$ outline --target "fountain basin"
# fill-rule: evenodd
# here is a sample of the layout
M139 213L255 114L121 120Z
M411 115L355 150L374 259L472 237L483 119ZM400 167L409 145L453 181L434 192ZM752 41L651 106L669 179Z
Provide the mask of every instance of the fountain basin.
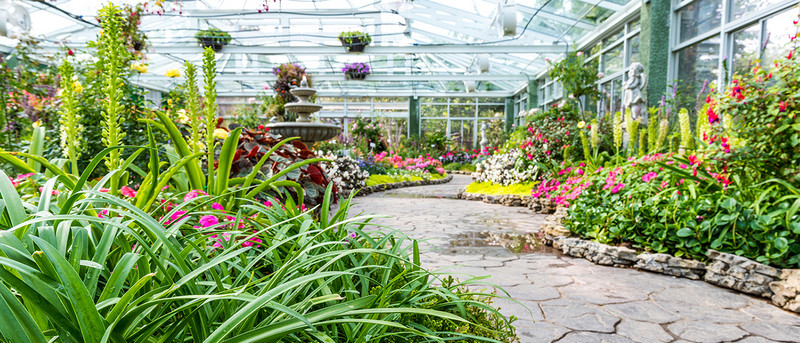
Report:
M316 141L325 141L337 136L342 130L340 127L334 124L330 124L303 122L281 122L266 125L270 130L270 132L278 134L285 138L292 137L300 137L300 140L310 149Z

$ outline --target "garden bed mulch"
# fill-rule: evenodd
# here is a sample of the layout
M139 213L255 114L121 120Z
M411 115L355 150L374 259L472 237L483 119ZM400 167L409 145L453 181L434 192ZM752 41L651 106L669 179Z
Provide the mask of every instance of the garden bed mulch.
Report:
M356 196L363 196L377 192L401 188L410 187L442 184L450 182L453 178L452 174L447 176L441 179L421 180L411 181L406 181L391 183L382 184L366 187L361 189L357 192ZM348 192L344 192L343 195L348 196L351 194Z
M739 256L712 250L708 251L709 262L705 263L696 260L684 259L666 254L642 252L623 246L612 246L568 236L569 232L561 224L561 220L567 213L560 207L555 216L548 216L548 223L542 225L546 243L560 250L566 255L586 259L597 264L618 267L626 267L695 280L702 280L715 285L772 300L773 304L786 310L800 313L800 269L779 269Z

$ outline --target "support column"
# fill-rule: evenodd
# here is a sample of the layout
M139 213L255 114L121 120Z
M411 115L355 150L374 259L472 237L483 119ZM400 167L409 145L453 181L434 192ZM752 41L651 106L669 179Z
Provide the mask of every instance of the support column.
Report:
M529 110L533 108L538 107L538 82L535 80L529 80L527 91L528 95L527 110Z
M648 83L646 99L648 107L658 105L662 95L666 94L669 81L668 63L670 52L669 39L671 11L670 0L649 0L642 5L640 15L641 28L640 39L640 49L641 62L645 68L645 72L648 78Z
M419 98L416 96L410 96L409 99L409 106L408 129L408 133L409 137L420 137L420 115L419 111L420 109L419 102Z
M514 119L514 100L511 96L505 99L505 131L510 133L513 129Z

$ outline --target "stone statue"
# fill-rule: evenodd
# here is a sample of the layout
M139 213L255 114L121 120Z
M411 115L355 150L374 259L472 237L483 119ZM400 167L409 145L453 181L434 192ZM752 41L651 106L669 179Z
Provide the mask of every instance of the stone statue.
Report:
M624 91L623 96L623 110L628 109L631 115L631 119L635 120L647 115L646 114L646 109L643 95L643 91L647 84L647 78L644 72L644 66L638 62L633 62L628 69L628 79L623 87ZM647 118L643 118L642 122L646 122Z
M486 137L486 130L488 129L488 125L485 121L481 126L480 128L481 132L481 140L479 144L481 148L481 152L483 152L486 148L489 142L487 138Z

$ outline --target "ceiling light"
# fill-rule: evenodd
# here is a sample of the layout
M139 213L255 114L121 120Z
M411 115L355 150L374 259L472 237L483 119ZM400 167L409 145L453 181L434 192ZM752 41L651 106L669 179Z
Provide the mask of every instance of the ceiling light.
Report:
M26 8L16 3L6 0L0 0L0 35L12 37L28 32L31 26L31 22L30 15Z

